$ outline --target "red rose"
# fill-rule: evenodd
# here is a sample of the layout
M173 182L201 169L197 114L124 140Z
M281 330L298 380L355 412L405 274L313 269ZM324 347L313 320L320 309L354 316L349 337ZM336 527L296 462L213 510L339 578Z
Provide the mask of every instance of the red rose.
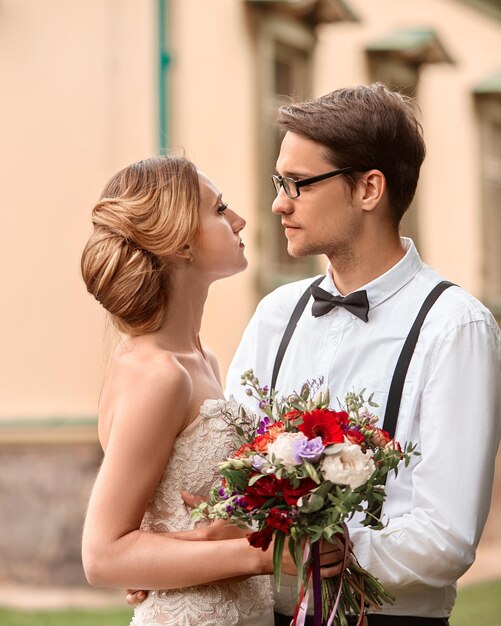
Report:
M374 429L370 436L370 440L373 445L379 447L383 448L392 440L388 432L382 429L374 428Z
M276 528L287 535L292 524L292 521L289 516L286 512L275 507L269 510L266 520L266 524L271 527Z
M318 486L311 478L306 478L301 481L300 485L296 488L294 488L288 479L284 479L282 487L283 491L283 495L285 502L289 505L296 505L299 498L305 495Z
M285 427L285 423L283 422L277 421L270 426L268 430L268 435L271 439L273 441L284 431Z
M250 511L255 508L258 508L265 504L265 502L276 495L277 491L281 490L281 482L273 476L264 476L251 486L247 486L244 494L246 502L245 508Z
M259 495L263 495L269 497L275 496L277 491L281 490L282 484L281 486L282 481L278 479L273 475L268 475L261 478L250 487L247 488L247 490L252 489Z
M267 433L265 433L256 437L251 444L256 452L266 453L269 444L274 439Z
M243 498L242 506L246 509L244 510L250 511L256 508L260 508L269 498L253 493L249 493L247 491Z
M343 427L348 423L348 415L344 412L336 412L325 409L316 409L303 414L303 423L298 426L298 429L310 439L320 436L324 445L342 443L344 439Z
M365 438L363 434L359 431L355 430L348 430L344 432L344 433L348 440L353 444L361 445L365 442Z
M276 422L271 425L266 433L257 436L253 441L250 445L251 449L257 452L266 453L268 448L268 445L272 442L284 431L285 425L283 422Z
M298 410L294 409L293 409L282 416L282 419L289 422L295 422L293 421L297 419L302 417L302 412Z
M261 548L264 552L268 549L273 537L274 529L272 526L266 525L262 530L251 533L246 536L251 546L258 548Z
M243 445L239 447L233 456L236 458L243 456L245 456L249 453L254 451L254 449L251 444L243 444Z
M401 453L402 451L401 446L399 442L393 439L390 439L386 445L384 446L385 448L399 451Z

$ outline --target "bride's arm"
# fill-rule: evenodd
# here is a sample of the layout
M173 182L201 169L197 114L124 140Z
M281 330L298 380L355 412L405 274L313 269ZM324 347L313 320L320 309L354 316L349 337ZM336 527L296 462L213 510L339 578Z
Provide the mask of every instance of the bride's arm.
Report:
M171 357L166 357L165 363L150 363L148 368L130 367L120 373L112 422L103 462L91 496L83 533L83 560L86 576L91 585L106 587L124 587L149 589L185 587L233 577L272 573L271 555L251 547L245 538L226 539L219 541L189 541L139 530L145 510L166 466L175 437L184 426L192 391L190 378L185 370ZM193 464L203 463L203 459L193 458Z

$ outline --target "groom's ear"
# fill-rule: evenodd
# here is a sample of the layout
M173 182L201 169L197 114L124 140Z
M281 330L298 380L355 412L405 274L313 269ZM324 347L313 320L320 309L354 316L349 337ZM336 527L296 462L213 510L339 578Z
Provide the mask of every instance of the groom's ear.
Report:
M176 252L175 256L179 259L183 259L189 262L193 262L193 253L189 244L185 244L181 249Z
M370 211L374 209L378 206L385 195L386 189L386 179L384 175L381 171L375 169L364 173L359 180L355 191L359 205L364 211Z

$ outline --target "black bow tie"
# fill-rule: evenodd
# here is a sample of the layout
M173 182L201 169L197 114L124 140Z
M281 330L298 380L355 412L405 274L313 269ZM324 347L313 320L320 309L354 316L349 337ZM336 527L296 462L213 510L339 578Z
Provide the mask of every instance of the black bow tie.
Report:
M321 288L313 285L310 289L314 298L314 302L312 308L312 312L313 316L318 317L324 315L337 306L343 307L363 321L368 322L369 301L365 290L358 291L350 294L345 297L339 296L335 296Z

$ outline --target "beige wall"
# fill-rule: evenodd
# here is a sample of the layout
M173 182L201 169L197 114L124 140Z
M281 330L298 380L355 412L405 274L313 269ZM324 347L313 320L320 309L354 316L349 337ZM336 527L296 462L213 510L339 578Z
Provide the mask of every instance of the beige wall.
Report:
M79 273L79 255L90 228L90 210L107 178L124 165L157 152L157 27L154 1L106 0L99 2L51 0L39 4L27 0L3 0L0 18L0 73L7 88L1 100L2 145L1 162L4 237L0 247L3 307L0 337L4 357L0 362L0 418L94 415L102 376L104 317L98 305L85 292ZM457 63L422 66L419 90L428 151L420 185L420 219L423 258L444 274L479 296L482 291L478 132L470 91L473 84L497 69L495 51L501 50L501 25L455 0L421 0L417 2L349 0L361 20L357 23L338 23L320 28L314 85L316 94L368 80L365 47L375 40L401 28L425 26L435 28L442 43ZM255 269L259 260L257 241L257 186L258 102L265 96L256 93L256 47L245 3L234 0L170 0L168 48L172 58L168 89L169 144L195 161L223 191L225 199L249 221L244 236L251 268L245 273L213 285L206 308L202 339L219 355L223 375L255 303Z
M94 415L101 375L99 349L102 337L102 313L85 291L79 275L79 258L84 241L90 230L90 210L108 177L123 165L151 154L156 149L154 20L153 3L118 0L101 2L50 0L40 3L29 0L3 0L0 15L0 73L3 85L1 102L2 144L0 170L2 174L2 320L0 338L3 357L0 362L0 417Z
M2 99L2 170L9 184L3 198L6 215L2 277L7 301L2 312L1 341L5 356L0 365L0 418L95 415L103 365L114 335L105 334L104 313L86 292L79 274L79 257L90 228L90 209L108 178L124 165L157 152L157 42L155 1L109 0L98 3L51 1L40 4L19 0L4 1L0 23L0 73L11 87L7 101ZM255 118L252 88L252 54L243 4L224 0L215 7L202 0L171 2L169 51L173 55L168 89L169 145L178 153L184 151L219 185L227 201L249 221L244 236L251 265L255 259L253 209L256 201L252 179L256 154L252 150ZM220 356L224 373L254 304L251 273L214 285L207 304L203 338Z

